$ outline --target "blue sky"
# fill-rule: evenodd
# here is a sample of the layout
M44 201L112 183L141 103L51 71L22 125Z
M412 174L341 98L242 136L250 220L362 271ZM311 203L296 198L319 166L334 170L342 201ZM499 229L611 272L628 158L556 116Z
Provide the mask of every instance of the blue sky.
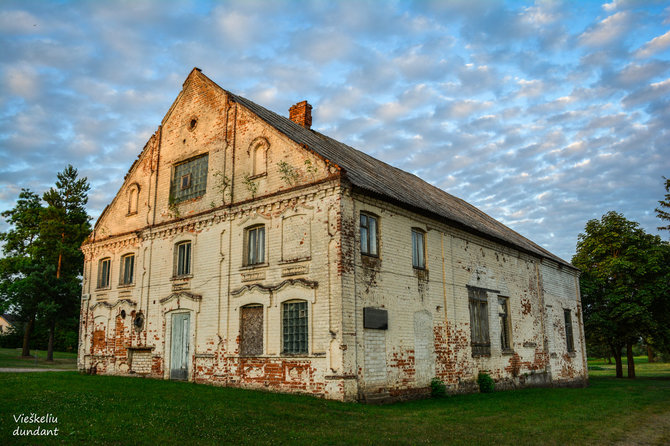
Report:
M467 201L565 259L570 259L586 221L615 209L656 235L660 223L653 210L664 194L662 175L670 177L670 7L664 2L616 1L609 2L373 1L124 1L86 2L2 1L0 12L0 211L11 208L22 186L41 193L55 182L55 174L70 162L92 183L89 210L96 218L121 185L123 177L179 92L184 79L195 65L219 85L286 116L291 105L306 98L313 106L314 128L426 180Z

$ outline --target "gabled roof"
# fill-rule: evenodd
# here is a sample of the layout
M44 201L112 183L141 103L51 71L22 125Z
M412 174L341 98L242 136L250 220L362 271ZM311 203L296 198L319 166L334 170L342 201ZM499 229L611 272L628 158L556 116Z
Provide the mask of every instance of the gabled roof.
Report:
M0 318L1 317L6 320L5 321L11 325L15 325L16 319L16 318L14 315L10 314L0 314Z
M452 195L428 183L416 176L383 162L347 145L311 129L306 128L245 98L226 91L231 99L245 107L268 124L298 144L304 145L315 153L340 167L343 175L354 187L364 192L467 231L508 246L557 262L576 270L574 266L524 237L463 200ZM191 73L200 75L218 88L222 88L195 68Z

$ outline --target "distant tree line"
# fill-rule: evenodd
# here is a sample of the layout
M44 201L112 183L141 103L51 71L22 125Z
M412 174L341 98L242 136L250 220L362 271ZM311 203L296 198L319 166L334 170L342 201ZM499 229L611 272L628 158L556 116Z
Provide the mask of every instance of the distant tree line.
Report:
M670 353L670 244L659 236L646 233L637 223L626 219L622 214L610 210L599 220L594 219L587 222L584 233L579 234L576 253L571 262L581 270L580 282L586 339L589 352L605 357L614 357L616 364L616 377L623 377L622 350L625 350L627 362L627 377L635 378L634 352L639 344L647 345L650 359L655 349L668 357ZM655 210L658 217L663 221L670 221L670 180L664 177L666 194ZM660 230L670 230L670 225L657 227Z
M5 347L22 345L22 356L30 356L31 342L38 347L47 349L47 360L52 360L54 348L66 350L76 349L78 340L78 328L83 262L83 255L79 248L91 230L90 219L85 208L90 188L87 178L78 178L78 171L69 164L63 171L58 173L55 185L41 196L27 189L22 189L14 208L1 213L11 227L5 232L0 233L3 256L0 260L0 310L4 313L10 313L18 323L18 329L12 334L0 337L0 341Z

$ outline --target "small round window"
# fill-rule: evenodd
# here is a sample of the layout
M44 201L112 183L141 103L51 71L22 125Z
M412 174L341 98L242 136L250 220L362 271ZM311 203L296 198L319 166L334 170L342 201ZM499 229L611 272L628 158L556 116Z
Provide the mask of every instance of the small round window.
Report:
M191 118L188 123L188 130L191 131L195 129L197 125L198 119L197 121L197 117L191 117Z

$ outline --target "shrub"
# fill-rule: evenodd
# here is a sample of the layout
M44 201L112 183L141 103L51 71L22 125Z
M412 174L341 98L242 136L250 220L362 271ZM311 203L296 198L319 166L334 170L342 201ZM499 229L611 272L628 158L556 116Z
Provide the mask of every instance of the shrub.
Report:
M446 387L444 383L439 378L435 377L431 380L430 387L431 385L431 396L434 397L442 397L446 396Z
M486 373L480 372L477 380L479 387L481 393L493 393L495 386L495 384L493 380L490 375Z

